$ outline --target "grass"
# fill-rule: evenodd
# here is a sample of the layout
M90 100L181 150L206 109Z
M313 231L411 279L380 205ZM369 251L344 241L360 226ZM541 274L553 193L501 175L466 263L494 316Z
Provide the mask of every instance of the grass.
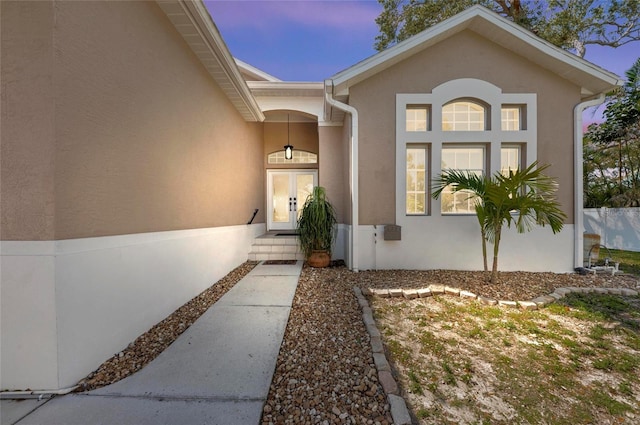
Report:
M640 252L626 251L620 250L610 249L612 262L620 262L619 269L627 273L635 275L640 277ZM601 257L607 255L607 250L600 250Z
M383 329L389 329L393 337L384 339L393 363L399 371L401 385L408 390L407 398L421 424L459 423L538 424L640 423L640 297L628 297L594 294L572 294L559 303L537 311L523 311L500 307L491 307L453 297L435 297L408 302L389 299L373 299L377 319Z

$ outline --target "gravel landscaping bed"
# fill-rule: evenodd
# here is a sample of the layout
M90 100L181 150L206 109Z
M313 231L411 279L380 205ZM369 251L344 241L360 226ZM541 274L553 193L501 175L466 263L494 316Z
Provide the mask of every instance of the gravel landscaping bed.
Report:
M350 272L344 267L317 269L305 267L300 278L267 401L265 405L262 420L262 424L391 424L392 421L386 397L379 382L371 351L370 338L363 323L361 310L352 289L358 275Z
M555 273L513 272L499 272L498 283L494 284L486 281L488 273L473 271L430 270L426 271L391 270L367 271L361 272L354 276L353 284L362 288L407 289L416 289L427 287L431 284L449 286L471 292L477 295L500 300L508 300L519 301L528 300L554 292L555 288L566 287L613 287L637 289L639 284L638 277L624 274L615 275L607 274L598 274L580 275L576 273L559 274Z
M354 286L365 288L394 288L409 289L426 287L431 284L451 286L477 294L498 299L526 300L548 293L559 287L619 287L637 289L638 279L632 276L590 275L514 272L501 272L499 284L487 284L485 273L441 270L429 271L411 271L403 270L351 272L343 265L324 269L303 268L269 393L262 416L262 424L298 423L303 424L392 424L390 407L380 383L371 352L370 339L362 319L362 312L353 291ZM117 381L139 370L167 347L202 314L255 266L256 262L246 262L134 341L124 350L107 361L79 384L81 391L97 388Z
M79 382L77 391L86 391L102 387L118 381L137 371L154 359L207 310L259 263L249 261L236 268L216 283L186 303L173 313L134 341L125 349L106 361L95 371Z
M344 267L314 269L305 267L301 276L262 420L262 424L298 423L307 424L380 423L392 423L386 398L378 381L369 343L370 338L363 324L361 310L352 291L353 286L364 288L419 288L434 284L452 286L481 295L498 299L526 300L550 293L560 287L620 287L636 289L638 278L627 275L591 275L515 272L500 272L498 285L486 283L486 273L442 270L420 271L399 270L351 272Z

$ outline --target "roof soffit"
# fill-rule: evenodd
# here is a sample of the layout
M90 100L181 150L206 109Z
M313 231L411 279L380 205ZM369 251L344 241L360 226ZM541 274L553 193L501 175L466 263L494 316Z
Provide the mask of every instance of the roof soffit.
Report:
M212 77L244 119L248 121L264 121L264 116L248 87L226 45L213 21L201 0L156 0L158 4Z
M333 95L348 95L350 87L394 65L435 44L460 32L468 29L489 40L528 59L542 67L574 83L582 88L583 98L611 90L614 86L622 84L618 76L543 40L516 24L481 6L475 6L465 11L355 65L333 76Z

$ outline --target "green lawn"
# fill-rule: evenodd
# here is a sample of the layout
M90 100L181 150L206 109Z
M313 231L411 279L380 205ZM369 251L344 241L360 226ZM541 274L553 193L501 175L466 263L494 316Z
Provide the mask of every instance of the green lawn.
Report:
M640 252L627 251L610 249L612 261L620 263L620 270L630 274L633 274L640 277ZM607 250L602 250L601 248L600 254L601 258L607 257Z
M640 424L640 298L595 294L570 294L562 300L538 311L527 311L484 305L454 297L443 296L414 300L373 298L372 303L379 328L409 405L421 425L476 424L506 425L517 424Z

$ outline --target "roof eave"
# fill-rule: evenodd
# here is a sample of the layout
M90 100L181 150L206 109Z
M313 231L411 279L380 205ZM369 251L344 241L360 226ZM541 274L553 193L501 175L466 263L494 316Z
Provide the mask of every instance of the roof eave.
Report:
M392 66L410 56L466 29L473 30L489 38L487 34L482 34L483 28L481 23L473 25L476 21L481 20L509 33L521 42L557 62L553 64L539 64L560 75L559 71L549 68L559 68L563 64L581 73L581 80L591 80L599 83L591 87L587 87L578 81L573 81L581 87L584 97L588 97L608 91L612 88L621 84L622 80L616 75L551 44L518 25L481 6L473 6L465 11L446 20L363 61L333 76L334 95L348 95L350 87ZM602 90L596 87L607 87Z
M212 77L246 121L263 122L265 118L257 102L249 89L225 43L206 8L201 0L156 0L158 4Z

